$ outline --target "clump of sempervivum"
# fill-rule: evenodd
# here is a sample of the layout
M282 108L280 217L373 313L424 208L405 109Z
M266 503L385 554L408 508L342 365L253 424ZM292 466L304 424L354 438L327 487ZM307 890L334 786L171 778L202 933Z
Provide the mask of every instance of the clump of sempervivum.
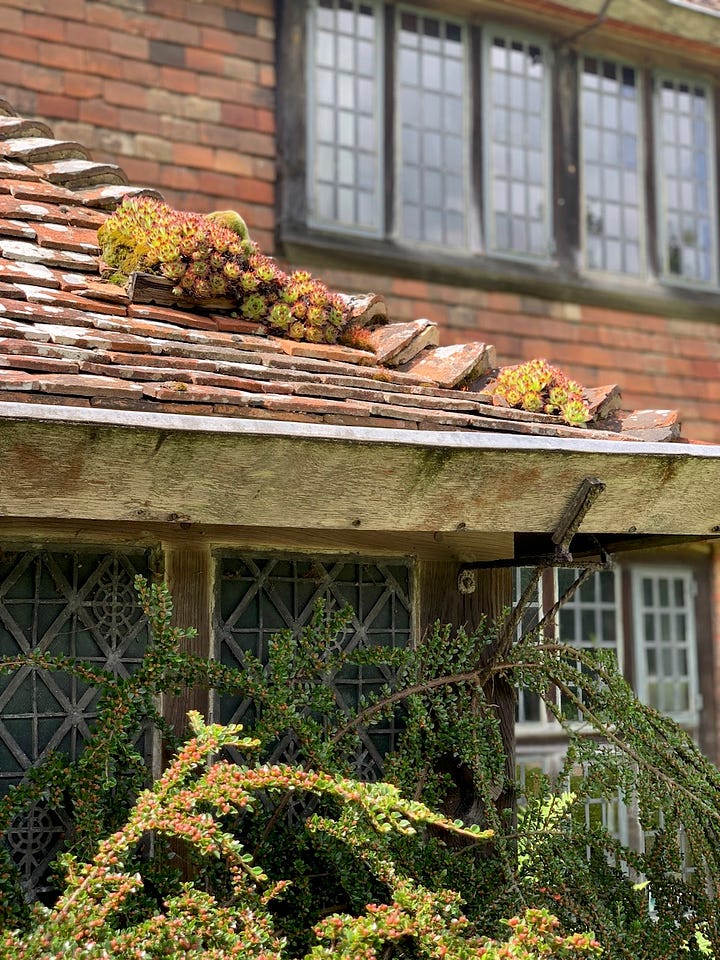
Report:
M503 368L500 372L492 388L494 401L531 412L538 412L559 415L570 425L584 425L590 418L588 406L583 397L583 389L576 381L569 379L563 371L549 364L544 359L533 359L522 364Z
M206 216L200 214L180 212L153 198L127 198L97 231L104 261L113 272L111 279L124 284L133 271L147 272L172 280L174 297L201 305L220 298L230 299L243 319L261 323L279 335L315 343L334 343L349 321L341 300L307 272L297 271L288 275L280 269L272 258L263 255L248 234L243 220L231 212Z

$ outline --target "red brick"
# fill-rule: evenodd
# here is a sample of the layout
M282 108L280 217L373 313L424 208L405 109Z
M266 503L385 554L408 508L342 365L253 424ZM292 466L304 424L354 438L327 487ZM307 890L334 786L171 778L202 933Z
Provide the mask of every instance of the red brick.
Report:
M201 96L224 101L234 102L237 95L237 81L222 77L202 74L197 77L198 94Z
M146 161L140 158L132 157L127 157L123 159L123 167L127 175L130 182L142 185L152 186L160 182L160 165L156 162Z
M107 28L84 23L73 23L68 25L65 34L65 41L69 46L76 47L86 50L102 50L109 49L111 33Z
M520 297L514 294L494 291L487 292L487 306L489 310L495 310L503 312L521 312L521 308Z
M98 98L81 102L79 108L79 118L81 121L113 129L117 128L118 124L119 111L116 107L108 105L103 99Z
M122 58L106 52L104 47L100 49L92 47L77 51L78 56L84 56L85 62L85 68L89 73L111 78L120 79L125 76L125 66L127 61Z
M149 43L148 38L141 36L136 36L125 33L119 33L113 32L111 35L109 48L111 52L120 56L143 61L148 59Z
M166 41L169 37L169 28L172 33L172 42L189 47L196 47L201 46L201 37L200 28L188 22L177 19L173 19L170 27L166 18L162 18L152 18L144 20L144 33L151 39Z
M189 70L193 70L199 73L203 73L220 76L224 75L227 58L222 54L197 48L189 47L186 51L186 65Z
M89 75L85 73L80 73L65 71L62 77L62 85L64 93L70 97L84 99L90 99L99 97L101 95L103 82L101 78Z
M172 150L174 163L181 165L206 169L212 169L214 165L214 151L207 147L197 144L183 143L181 144L174 144Z
M103 98L106 103L126 107L135 107L138 103L142 101L144 92L141 86L113 79L105 79L102 84L103 92Z
M79 105L77 101L67 96L39 93L37 103L39 113L45 117L75 120L79 118Z
M258 80L262 86L275 88L276 84L276 75L274 66L267 64L262 64L259 69Z
M40 46L37 40L28 38L20 35L8 33L0 29L0 56L6 59L5 69L7 70L10 62L14 60L20 60L35 63L40 62Z
M274 17L275 13L274 3L270 0L239 0L239 9L246 12L270 18Z
M41 16L26 11L24 18L23 33L27 36L35 37L42 40L64 43L67 21L51 16L46 13ZM3 30L8 28L3 21Z
M11 8L7 6L3 8L2 19L2 27L3 31L9 34L22 34L24 31L24 18L25 16L21 10Z
M228 150L217 150L215 153L215 169L224 173L230 173L242 177L249 177L255 174L253 159L236 152Z
M193 95L199 93L197 75L191 70L165 66L160 68L160 84L165 88L174 92L184 93Z
M429 286L426 281L401 278L397 278L392 281L392 289L393 295L401 297L409 297L427 299L431 296L429 290Z

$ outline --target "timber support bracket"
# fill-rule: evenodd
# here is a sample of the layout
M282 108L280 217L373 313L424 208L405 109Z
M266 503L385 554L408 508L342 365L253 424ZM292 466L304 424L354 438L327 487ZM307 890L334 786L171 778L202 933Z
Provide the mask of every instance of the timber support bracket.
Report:
M598 497L606 488L606 484L597 477L587 477L582 480L577 490L567 505L550 539L554 549L547 553L530 556L522 556L505 559L464 563L458 573L457 588L461 594L472 594L476 588L476 571L481 569L531 567L541 568L562 566L567 567L590 567L597 569L609 566L610 558L604 548L598 543L599 560L574 559L570 549L573 538Z

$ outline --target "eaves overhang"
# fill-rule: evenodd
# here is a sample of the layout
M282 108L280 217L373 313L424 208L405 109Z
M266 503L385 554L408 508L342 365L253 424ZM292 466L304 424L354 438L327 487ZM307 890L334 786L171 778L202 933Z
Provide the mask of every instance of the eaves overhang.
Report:
M330 530L425 532L552 533L584 478L601 479L604 489L583 521L581 533L627 537L712 537L720 524L720 446L553 438L468 431L455 432L388 429L83 408L0 402L0 515L6 518L73 519Z

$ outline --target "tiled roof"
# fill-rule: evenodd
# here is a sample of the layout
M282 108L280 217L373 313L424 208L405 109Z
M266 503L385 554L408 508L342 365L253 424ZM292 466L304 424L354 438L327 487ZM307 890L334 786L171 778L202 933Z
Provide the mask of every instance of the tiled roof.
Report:
M92 161L80 144L55 140L46 125L17 116L0 100L0 401L145 411L430 430L484 430L561 437L666 440L679 437L679 422L675 411L620 412L617 387L587 391L594 418L587 427L570 427L559 418L495 405L483 391L496 365L494 347L480 343L440 347L437 325L422 319L409 323L388 323L386 306L377 296L346 298L349 307L367 327L362 349L339 345L315 345L267 335L262 326L242 320L230 311L189 309L138 302L126 289L102 280L96 229L125 195L156 193L129 185L120 167Z

